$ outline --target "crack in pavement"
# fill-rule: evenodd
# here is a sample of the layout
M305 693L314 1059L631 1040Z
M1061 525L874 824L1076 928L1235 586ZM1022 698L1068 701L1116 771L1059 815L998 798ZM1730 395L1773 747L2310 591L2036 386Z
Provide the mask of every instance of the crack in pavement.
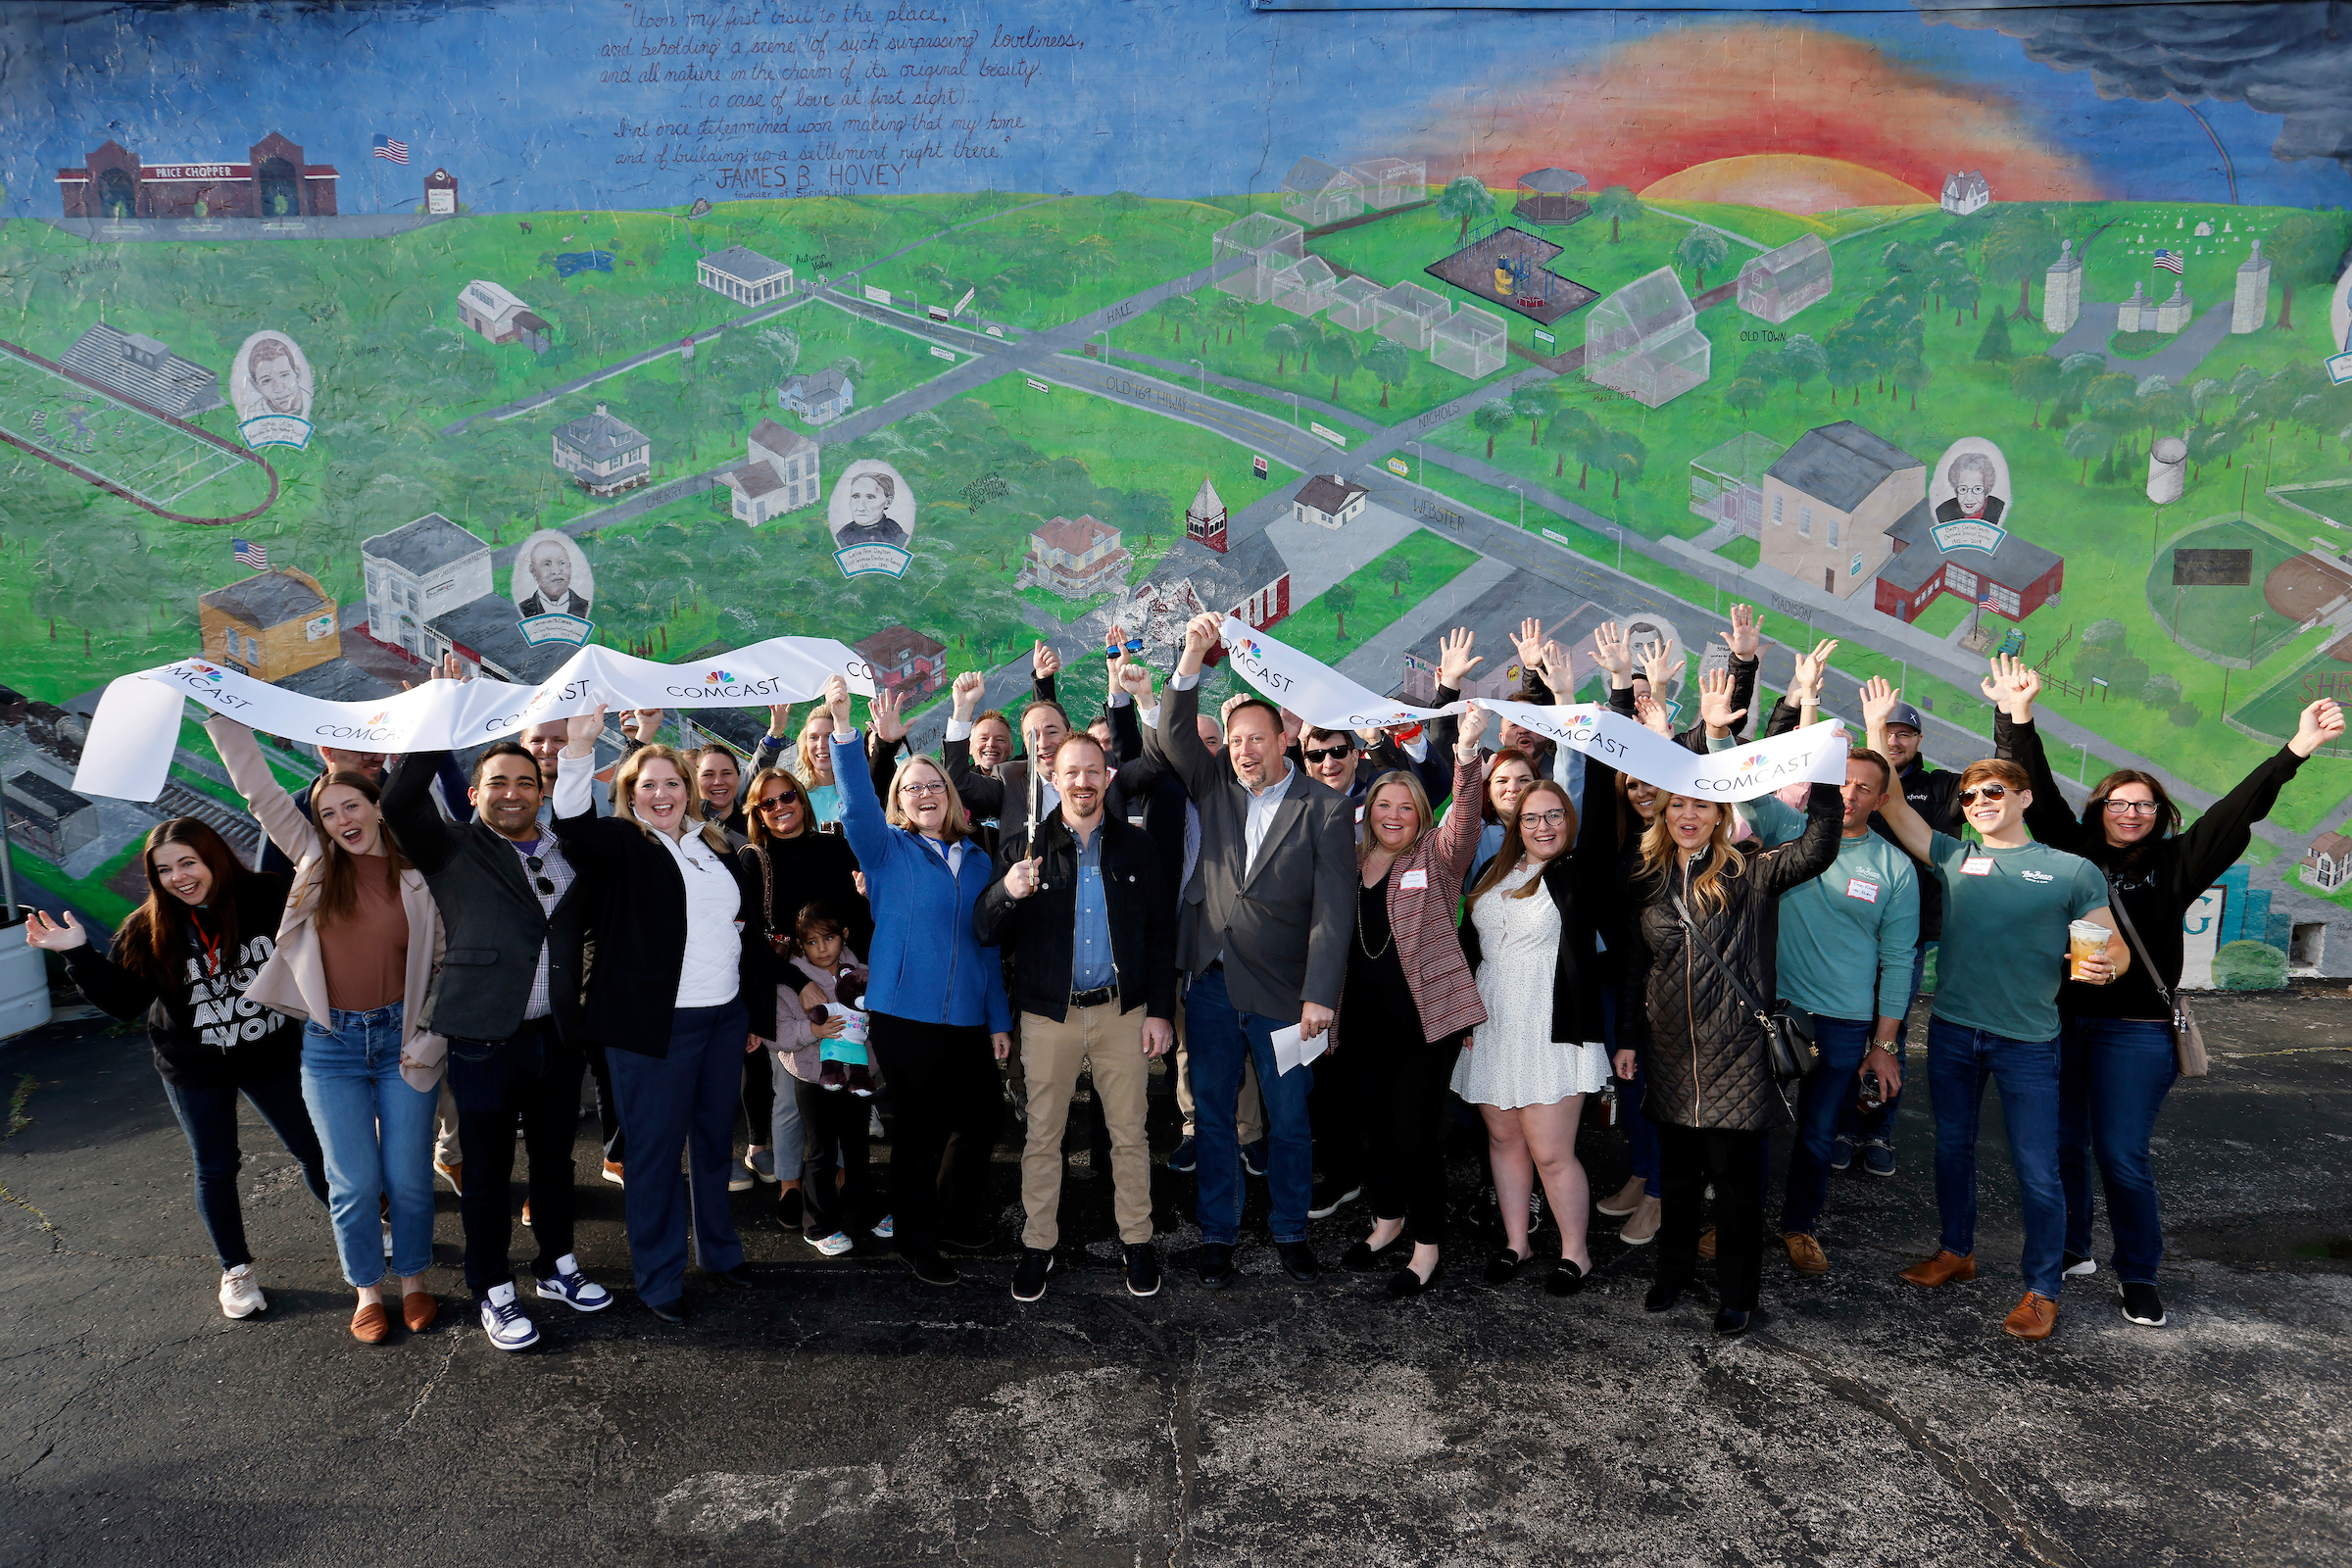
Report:
M438 1367L427 1380L397 1431L406 1433L426 1405L435 1390L448 1373L466 1339L467 1329L461 1323L452 1334L451 1343Z
M1169 1436L1176 1462L1175 1536L1168 1556L1169 1568L1190 1568L1192 1557L1190 1523L1193 1494L1199 1466L1199 1420L1198 1390L1205 1345L1196 1341L1194 1363L1191 1372L1179 1382L1170 1407Z

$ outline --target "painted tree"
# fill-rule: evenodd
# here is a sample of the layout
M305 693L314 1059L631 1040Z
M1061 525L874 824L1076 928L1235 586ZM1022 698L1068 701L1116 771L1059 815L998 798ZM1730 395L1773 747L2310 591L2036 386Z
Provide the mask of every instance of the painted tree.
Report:
M1520 388L1509 400L1513 415L1530 422L1530 448L1538 445L1541 424L1551 416L1558 404L1558 391L1548 383L1539 383Z
M1982 296L1982 286L1973 274L1963 271L1946 278L1942 289L1944 300L1955 312L1954 326L1960 325L1963 313L1973 318L1978 309Z
M1156 312L1181 341L1184 326L1198 318L1200 308L1199 303L1192 295L1170 295L1156 307Z
M1711 268L1720 269L1728 257L1728 246L1722 232L1699 224L1690 228L1676 249L1675 259L1678 264L1691 270L1693 280L1692 294L1704 292L1706 270Z
M1917 412L1919 392L1933 382L1934 372L1922 356L1906 353L1896 360L1888 373L1895 392L1908 394L1910 412Z
M2058 249L2049 218L2037 209L2004 206L1983 247L1983 263L1985 275L1995 283L2015 282L2019 289L2017 315L2022 318L2031 315L2030 282L2046 271Z
M2067 455L2081 459L2082 466L2078 482L2080 486L2086 483L2090 461L2109 455L2116 439L2112 429L2093 418L2085 417L2075 424L2066 434L2063 445Z
M2012 369L2009 383L2012 397L2029 404L2033 410L2031 428L2040 428L2039 410L2041 405L2058 395L2062 381L2062 373L2057 364L2045 355L2033 355L2017 362Z
M1861 385L1873 377L1872 348L1865 334L1851 329L1848 323L1832 329L1822 344L1826 362L1825 376L1833 390L1833 405L1838 389L1855 388L1855 402L1859 403Z
M1509 429L1515 420L1515 416L1509 402L1502 399L1490 399L1479 406L1472 416L1472 422L1475 428L1487 435L1486 458L1491 461L1494 456L1495 438L1500 433Z
M1795 333L1778 351L1778 373L1800 392L1805 382L1817 375L1826 375L1827 365L1826 353L1819 342L1807 333Z
M1343 643L1347 640L1345 616L1356 604L1356 591L1344 579L1326 588L1321 598L1334 613L1338 640Z
M1410 374L1415 357L1400 344L1383 338L1372 346L1365 357L1365 368L1379 381L1381 388L1380 408L1388 409L1390 388L1402 384Z
M1413 573L1413 564L1410 558L1400 553L1392 553L1382 560L1377 571L1378 579L1392 585L1392 599L1400 599L1404 588L1411 580Z
M2274 277L2280 283L2282 294L2278 328L2290 330L2293 290L2298 285L2314 285L2331 281L2346 245L2345 223L2338 214L2299 213L2281 221L2265 245L2266 254L2271 258Z
M1440 216L1458 220L1457 246L1467 243L1467 228L1474 221L1482 221L1494 215L1495 204L1492 193L1475 177L1467 174L1454 177L1442 191L1434 205Z
M1276 355L1278 361L1276 374L1278 379L1284 372L1288 357L1301 352L1304 343L1298 327L1285 323L1276 325L1267 331L1261 341L1264 351Z
M1563 476L1566 457L1582 451L1597 427L1591 416L1581 409L1564 408L1551 418L1548 427L1549 444L1559 455L1555 463L1554 478Z
M1610 227L1610 245L1620 243L1620 222L1639 220L1643 213L1639 200L1629 187L1620 184L1604 187L1591 202L1591 216L1608 220Z
M1745 419L1766 401L1766 390L1762 381L1755 376L1743 374L1731 381L1725 389L1725 400Z
M1987 321L1973 358L1979 363L2005 363L2017 357L2012 343L2006 315L1996 306L1995 316Z
M1249 320L1250 303L1234 295L1220 294L1213 308L1214 319L1224 327L1224 341L1228 346L1232 343L1235 331Z
M1620 431L1613 434L1607 465L1613 478L1612 498L1619 496L1624 482L1630 479L1638 481L1644 467L1647 454L1645 445L1630 431Z
M1341 380L1356 369L1359 359L1358 345L1352 335L1341 330L1326 329L1318 337L1312 349L1319 368L1332 376L1331 402L1338 402Z
M1582 435L1575 452L1580 462L1579 491L1586 490L1591 469L1596 466L1606 469L1614 447L1614 434L1604 426L1592 421Z

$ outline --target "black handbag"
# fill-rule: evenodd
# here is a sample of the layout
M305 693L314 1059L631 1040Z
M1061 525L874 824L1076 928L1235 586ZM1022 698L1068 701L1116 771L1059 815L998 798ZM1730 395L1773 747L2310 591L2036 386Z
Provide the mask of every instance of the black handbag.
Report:
M1777 1008L1766 1008L1712 945L1703 937L1678 894L1669 894L1690 945L1709 959L1754 1017L1766 1036L1768 1069L1777 1086L1802 1080L1819 1066L1821 1058L1814 1038L1812 1014L1783 1002Z

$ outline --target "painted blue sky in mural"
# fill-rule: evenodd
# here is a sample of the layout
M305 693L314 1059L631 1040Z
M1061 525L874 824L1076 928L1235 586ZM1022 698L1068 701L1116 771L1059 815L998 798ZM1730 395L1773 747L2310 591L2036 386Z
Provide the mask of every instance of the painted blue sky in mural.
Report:
M844 39L934 36L974 42L913 58L963 61L964 77L905 78L905 55L873 54L890 89L949 88L962 96L933 132L806 138L818 166L864 165L851 190L1135 190L1164 197L1268 190L1303 152L1344 160L1391 152L1428 157L1433 175L1561 162L1606 183L1623 178L1606 147L1564 144L1580 69L1690 29L1760 28L1730 68L1746 92L1784 92L1752 122L1763 128L1806 95L1770 80L1812 40L1863 49L1899 87L1883 98L1867 133L1894 145L1933 136L1954 104L1969 103L2077 179L2074 194L2226 201L2230 190L2213 137L2229 151L2241 202L2342 206L2352 180L2334 158L2275 159L2283 118L2229 102L2152 103L2100 98L2089 74L2035 64L2023 40L1910 14L1774 14L1714 18L1628 12L1254 12L1242 0L1136 5L1046 0L1014 6L875 1L855 24L818 0L596 0L574 4L420 4L373 8L258 7L239 13L15 5L4 17L7 210L52 217L60 211L54 174L111 136L152 162L240 160L248 143L275 128L340 172L343 212L413 203L422 173L446 165L475 211L654 206L797 188L728 186L710 163L669 163L658 127L710 120L701 96L737 83L605 81L625 48L630 70L729 74L747 40L828 37L827 69L839 70ZM410 144L408 168L372 161L369 140L384 131ZM615 165L629 125L651 130L647 164ZM646 40L708 42L710 53L645 58ZM1654 84L1652 93L1715 97L1721 81ZM823 146L882 143L881 157L825 157ZM932 10L940 23L888 20ZM1936 89L1907 110L1905 91Z

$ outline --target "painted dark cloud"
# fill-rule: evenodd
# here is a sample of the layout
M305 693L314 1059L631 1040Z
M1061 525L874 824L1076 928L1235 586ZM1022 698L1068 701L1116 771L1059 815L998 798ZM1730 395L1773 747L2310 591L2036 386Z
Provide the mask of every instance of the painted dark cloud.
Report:
M2004 33L2020 41L2029 59L2063 72L2089 72L2100 96L2154 101L2169 97L2235 102L2283 120L2272 153L2280 160L2330 159L2352 172L2352 8L2327 3L2233 3L2086 7L2076 9L1986 9L1968 0L1913 0L1927 21Z

